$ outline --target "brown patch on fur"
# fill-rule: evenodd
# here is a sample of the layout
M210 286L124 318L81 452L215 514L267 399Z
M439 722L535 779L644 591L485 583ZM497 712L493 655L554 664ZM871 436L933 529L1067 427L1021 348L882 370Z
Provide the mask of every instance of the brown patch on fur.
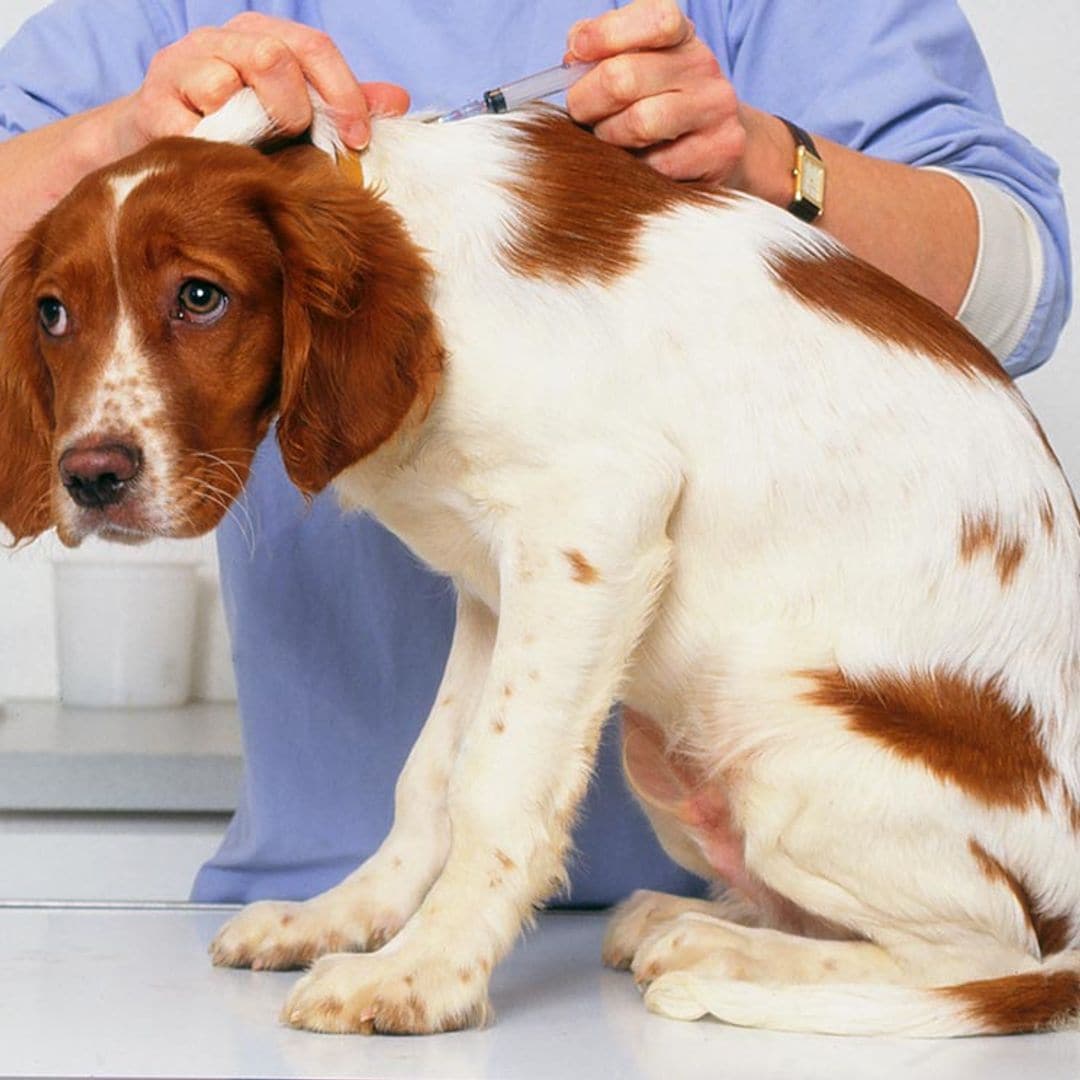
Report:
M603 142L572 122L563 112L545 108L515 122L522 151L522 173L508 185L520 214L502 254L510 270L522 276L574 283L593 281L608 284L633 270L638 264L637 242L643 227L650 217L687 205L720 208L733 198L727 194L714 194L669 180L625 151Z
M492 721L492 729L497 734L505 733L506 727L505 721L500 717L498 717Z
M473 970L468 968L462 968L458 970L459 979L463 984L467 984L472 981L474 974Z
M1055 520L1055 512L1048 493L1044 492L1040 504L1040 517L1044 530L1049 537L1054 533Z
M1063 951L1071 945L1073 937L1072 921L1068 914L1050 915L1033 909L1032 918L1042 957L1046 957Z
M513 687L509 684L504 685L502 693L504 698L510 698L513 694Z
M1002 586L1007 586L1013 578L1025 552L1025 542L1018 537L1007 537L1003 535L1000 524L996 518L985 514L973 518L965 514L961 516L960 553L965 562L971 562L980 554L987 554L994 558L997 573Z
M987 1034L1007 1034L1038 1031L1056 1027L1075 1017L1080 1008L1080 974L1066 971L1047 973L1036 972L968 983L937 989L936 994L962 1004L968 1017L979 1024Z
M599 572L588 561L580 551L575 549L563 552L570 565L573 579L581 584L594 584L599 578Z
M52 526L50 495L52 483L53 385L40 349L35 284L42 245L42 228L38 226L15 247L0 267L0 521L10 530L16 541L32 538Z
M1062 951L1070 944L1072 935L1070 918L1066 915L1049 915L1039 908L1026 885L1011 872L1002 865L972 838L969 842L969 847L987 878L1004 884L1014 895L1038 943L1042 958Z
M286 927L294 921L295 917L292 913L286 913L281 915L280 920L280 924L282 927Z
M1032 706L1017 707L1006 701L995 682L979 685L945 671L924 675L883 672L859 680L836 669L804 673L817 685L804 696L808 702L845 714L850 729L871 739L903 759L922 765L942 780L951 782L985 805L1021 809L1046 807L1044 787L1052 778L1052 769L1038 737Z
M781 285L807 306L823 311L833 319L853 325L878 340L924 354L968 377L978 375L1009 386L1012 380L988 350L958 322L948 316L941 308L852 254L837 250L822 255L782 250L768 256L768 264Z
M1031 925L1032 919L1030 898L1026 890L1014 874L1006 869L973 838L969 839L969 847L985 876L992 881L1002 882L1013 894L1024 913L1026 919Z
M1064 781L1062 783L1062 795L1069 818L1071 827L1074 832L1080 833L1080 803L1072 795L1065 786Z
M508 872L515 870L517 866L516 862L510 857L504 853L501 849L496 849L494 854L497 860L504 870Z
M273 220L285 259L284 353L278 437L289 476L306 495L318 492L340 471L370 453L392 437L411 414L425 414L433 398L443 364L444 352L428 301L432 271L395 210L369 190L342 183L332 164L318 150L311 154L281 155L283 185Z

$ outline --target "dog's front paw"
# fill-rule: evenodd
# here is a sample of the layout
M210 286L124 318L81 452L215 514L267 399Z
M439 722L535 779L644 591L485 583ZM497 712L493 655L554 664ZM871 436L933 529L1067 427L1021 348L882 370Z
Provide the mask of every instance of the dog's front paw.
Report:
M416 954L413 949L394 954L340 955L323 957L296 985L283 1010L281 1019L290 1026L317 1032L419 1034L445 1032L484 1024L489 1016L487 993L488 974L482 967L448 965L445 955Z
M211 944L209 952L216 966L249 967L255 970L288 970L306 967L319 957L328 953L360 951L380 946L397 932L403 919L397 915L368 918L350 904L322 897L303 902L260 901L247 906L221 929Z

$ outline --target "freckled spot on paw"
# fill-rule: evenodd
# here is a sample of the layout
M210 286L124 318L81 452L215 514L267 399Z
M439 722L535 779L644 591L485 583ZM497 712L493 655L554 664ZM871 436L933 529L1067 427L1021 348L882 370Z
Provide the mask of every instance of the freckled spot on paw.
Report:
M377 1014L374 1018L374 1026L377 1030L388 1033L417 1033L428 1030L427 1008L418 994L413 993L403 1002L399 1004L384 1002L379 1004Z
M582 553L576 549L563 552L570 565L573 579L581 584L592 584L598 580L599 574L595 567L591 565Z
M404 983L411 988L414 984L414 976L410 974L404 975Z
M460 981L464 984L468 983L473 979L474 975L473 971L468 968L461 968L458 973Z
M492 721L492 730L497 734L505 733L506 727L505 721L500 717L498 717Z
M508 698L512 696L514 692L512 685L507 684L504 685L502 693L505 698Z
M516 869L516 864L513 859L500 849L495 849L495 857L504 870L509 871Z

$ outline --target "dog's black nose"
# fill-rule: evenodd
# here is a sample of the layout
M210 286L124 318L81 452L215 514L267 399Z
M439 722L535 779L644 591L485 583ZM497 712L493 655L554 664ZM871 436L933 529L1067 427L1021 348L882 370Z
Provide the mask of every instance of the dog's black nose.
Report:
M69 449L60 457L59 467L61 480L69 495L79 506L89 509L98 509L121 502L127 486L137 476L141 463L141 454L137 448L121 443L76 446Z

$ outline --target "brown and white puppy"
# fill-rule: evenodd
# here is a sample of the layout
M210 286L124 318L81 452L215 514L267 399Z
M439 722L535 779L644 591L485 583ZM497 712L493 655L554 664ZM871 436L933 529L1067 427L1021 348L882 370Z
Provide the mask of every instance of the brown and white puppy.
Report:
M377 121L359 185L311 146L268 157L242 146L169 139L88 178L23 240L7 264L0 313L0 517L19 539L56 525L62 538L188 536L211 528L243 487L252 453L274 417L288 473L306 493L333 483L345 507L373 512L459 589L457 633L439 696L399 781L395 825L380 850L340 886L304 904L257 903L226 925L212 948L217 963L282 968L314 964L285 1005L288 1023L317 1030L432 1032L483 1021L490 973L534 907L562 885L571 828L611 701L627 702L626 771L671 855L732 890L722 906L640 894L615 919L605 950L609 963L632 966L652 1010L795 1030L943 1035L1028 1030L1075 1022L1080 999L1080 523L1054 454L1006 375L957 323L789 216L751 199L680 189L548 111L441 126L404 119ZM215 119L206 135L253 142L264 120L249 97Z

